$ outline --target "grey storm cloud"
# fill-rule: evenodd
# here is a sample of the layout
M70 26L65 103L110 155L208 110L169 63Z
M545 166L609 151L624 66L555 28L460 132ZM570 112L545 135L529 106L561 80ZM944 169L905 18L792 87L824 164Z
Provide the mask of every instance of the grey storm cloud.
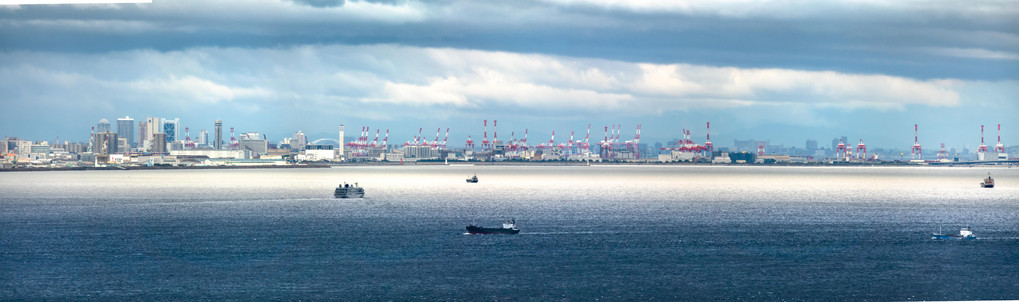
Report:
M0 9L0 31L4 32L4 50L109 51L145 48L169 50L208 46L229 47L273 47L283 45L326 44L399 44L424 47L446 47L600 58L655 63L685 63L728 66L796 68L896 75L919 78L958 77L988 79L1014 78L1014 68L1001 68L1001 61L1014 64L1019 53L1017 7L1001 1L835 1L820 3L805 1L621 1L578 0L489 2L467 1L355 1L303 0L255 1L221 0L217 1L157 1L151 4L36 6Z
M770 123L804 126L827 126L833 123L817 113L836 108L841 113L859 111L904 111L915 106L952 109L977 108L979 96L971 87L1000 91L1016 85L1016 81L994 82L951 79L921 80L877 74L863 74L771 68L767 69L678 64L637 63L612 60L444 48L427 48L393 45L311 45L273 48L199 48L165 52L142 50L95 54L20 52L0 55L1 98L20 101L7 107L26 112L34 107L61 108L82 112L152 111L184 113L211 110L236 113L236 119L264 120L283 117L304 120L360 119L366 121L383 122L467 118L479 112L512 112L521 116L554 119L572 115L601 119L662 118L676 112L712 110L770 112L766 115L743 114L753 124Z
M555 120L644 120L651 124L688 118L726 120L747 130L790 126L837 131L868 119L937 120L926 115L973 113L976 117L1014 112L1019 76L1019 7L1001 1L827 1L638 1L570 0L486 2L460 1L219 0L215 1L156 1L152 4L0 6L0 93L6 109L27 112L44 105L51 115L70 121L64 130L124 114L190 117L195 120L272 121L287 129L316 127L310 120L392 123L408 128L439 119L454 123L473 121L498 113L548 124ZM31 114L0 121L0 128L11 131L36 131L43 119Z

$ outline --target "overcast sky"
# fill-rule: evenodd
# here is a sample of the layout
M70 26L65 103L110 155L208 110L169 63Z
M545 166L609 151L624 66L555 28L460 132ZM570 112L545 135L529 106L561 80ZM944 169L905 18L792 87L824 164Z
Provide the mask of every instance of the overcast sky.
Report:
M637 124L643 124L641 142L663 142L679 137L683 128L691 129L697 141L703 141L705 122L711 122L715 146L731 146L733 139L756 139L803 148L806 139L817 139L822 146L843 135L872 147L910 149L914 123L920 123L920 142L930 151L942 142L957 148L978 146L980 124L987 125L989 146L995 144L994 124L1002 124L1002 139L1007 146L1019 142L1019 5L1014 1L885 1L881 0L803 1L698 0L694 1L608 0L489 1L157 0L150 4L84 5L0 5L0 136L86 141L90 127L103 118L113 121L128 114L137 121L150 117L181 118L181 127L210 130L216 118L240 132L263 132L275 143L301 129L312 139L334 136L340 123L354 136L363 126L390 131L390 144L411 140L421 127L431 140L436 128L450 128L450 143L460 147L468 134L480 142L482 119L499 120L500 139L530 131L529 142L546 141L553 130L559 142L575 130L577 140L591 123L592 137L601 139L605 125L622 124L622 139L632 139Z

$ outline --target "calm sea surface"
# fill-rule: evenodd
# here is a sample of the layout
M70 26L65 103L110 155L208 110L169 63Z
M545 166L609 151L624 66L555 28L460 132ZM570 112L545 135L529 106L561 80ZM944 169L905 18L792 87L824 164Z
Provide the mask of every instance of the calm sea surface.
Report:
M410 166L402 167L348 167L323 169L88 171L0 173L0 300L22 299L167 300L611 300L916 300L1019 299L1019 169L998 168L694 167L631 166L554 167ZM465 235L464 226L471 223L495 227L512 216L522 230L519 235ZM333 187L343 182L358 182L367 190L365 199L333 199ZM929 239L932 231L956 232L966 225L981 239L969 241L937 241ZM996 189L981 189L977 183L990 172L998 180ZM463 180L476 172L481 183L469 184Z

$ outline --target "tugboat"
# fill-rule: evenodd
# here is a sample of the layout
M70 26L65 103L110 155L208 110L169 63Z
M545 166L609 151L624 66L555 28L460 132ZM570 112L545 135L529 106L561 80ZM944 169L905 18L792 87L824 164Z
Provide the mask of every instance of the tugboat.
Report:
M469 234L516 234L520 232L520 231L515 224L515 219L511 219L503 224L502 228L486 228L473 225L469 225L465 228Z
M469 183L477 183L478 181L478 177L477 179L476 173L475 175L466 179L466 182Z
M976 237L969 229L964 227L960 231L958 235L950 235L939 232L933 234L931 239L938 240L954 240L965 239L967 240L972 239L976 239Z
M364 194L364 189L358 186L358 183L352 185L345 183L336 188L334 193L334 197L339 198L363 198Z
M988 173L988 177L985 179L980 183L981 187L986 188L993 188L994 186L994 181Z

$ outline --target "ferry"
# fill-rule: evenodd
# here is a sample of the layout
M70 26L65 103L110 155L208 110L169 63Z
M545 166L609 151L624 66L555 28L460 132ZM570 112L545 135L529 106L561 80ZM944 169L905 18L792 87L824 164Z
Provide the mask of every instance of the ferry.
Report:
M950 235L939 232L933 234L931 239L938 240L942 240L965 239L976 239L976 236L967 228L962 228L958 235Z
M345 183L336 188L334 193L334 197L339 198L363 198L364 194L364 189L358 186L358 183L352 185Z
M994 186L994 181L988 173L988 177L985 179L980 183L981 187L986 188L993 188Z
M515 219L511 218L509 221L505 222L501 228L486 228L473 225L469 225L465 228L469 234L516 234L520 232L515 223Z
M477 183L478 181L478 177L477 179L476 173L474 176L470 177L469 176L466 180L467 183Z

